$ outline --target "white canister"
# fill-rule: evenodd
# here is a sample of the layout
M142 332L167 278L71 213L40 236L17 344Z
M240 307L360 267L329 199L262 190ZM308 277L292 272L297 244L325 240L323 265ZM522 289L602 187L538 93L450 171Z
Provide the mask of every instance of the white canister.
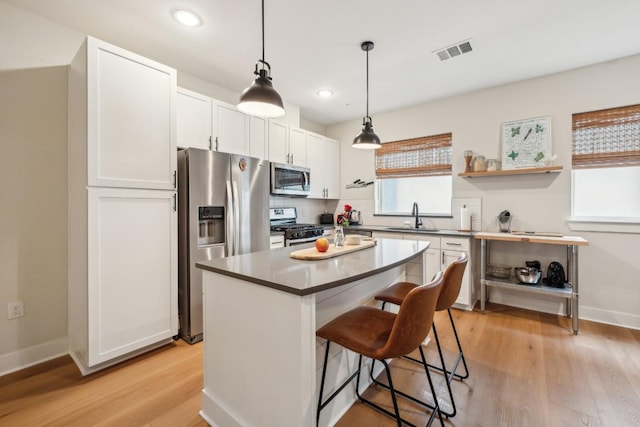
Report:
M471 219L468 208L467 208L465 204L461 209L461 223L460 230L465 231L470 231L471 229Z

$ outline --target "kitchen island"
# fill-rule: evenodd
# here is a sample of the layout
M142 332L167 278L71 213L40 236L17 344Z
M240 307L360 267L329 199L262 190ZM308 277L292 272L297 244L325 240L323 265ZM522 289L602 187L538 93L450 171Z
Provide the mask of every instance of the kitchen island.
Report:
M423 270L424 252L430 244L423 241L388 239L378 239L375 246L333 258L312 261L291 259L290 253L306 246L296 246L197 263L198 267L204 270L203 298L204 310L204 383L201 415L212 426L315 426L318 369L322 362L324 341L315 338L316 329L345 311L370 301L377 292L398 280L403 280L407 269ZM328 377L334 384L340 382L355 365L357 357L336 347L329 363ZM354 401L354 390L345 391L321 412L320 425L333 425Z

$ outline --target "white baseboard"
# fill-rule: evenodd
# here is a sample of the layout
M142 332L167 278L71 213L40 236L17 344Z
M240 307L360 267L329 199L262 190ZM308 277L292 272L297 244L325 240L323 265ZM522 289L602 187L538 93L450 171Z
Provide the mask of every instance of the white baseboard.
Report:
M65 337L7 354L0 355L0 376L8 374L67 354L69 346L67 337Z
M580 305L579 310L579 318L586 320L617 326L633 329L640 330L640 315L604 310L599 308Z

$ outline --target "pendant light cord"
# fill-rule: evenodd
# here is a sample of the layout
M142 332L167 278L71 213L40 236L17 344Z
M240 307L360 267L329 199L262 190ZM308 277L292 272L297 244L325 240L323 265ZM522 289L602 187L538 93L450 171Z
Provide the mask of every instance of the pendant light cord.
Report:
M369 117L369 110L368 112L369 104L369 59L368 61L369 50L367 50L366 53L366 116Z
M265 50L265 31L264 16L265 18L264 9L264 0L262 0L262 54L263 68L264 70Z

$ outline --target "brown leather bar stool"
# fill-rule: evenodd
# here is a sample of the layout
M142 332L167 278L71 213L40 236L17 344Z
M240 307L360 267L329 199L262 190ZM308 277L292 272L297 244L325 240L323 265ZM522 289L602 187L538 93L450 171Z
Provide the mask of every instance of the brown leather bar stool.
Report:
M397 315L374 307L360 306L341 315L317 330L316 335L327 340L318 402L316 422L319 423L320 411L334 398L357 376L356 392L360 401L396 419L398 427L403 423L412 426L414 425L401 418L396 399L396 391L393 386L390 369L386 359L397 358L408 354L418 347L425 366L425 371L434 400L433 410L427 425L431 425L437 414L443 427L444 425L437 401L435 392L421 344L428 334L432 323L436 305L443 281L442 273L438 273L431 282L413 289L407 293ZM363 356L382 362L385 368L394 409L394 413L360 396L359 383ZM359 354L358 369L326 400L322 402L330 346L332 342Z
M455 302L458 297L460 291L463 275L467 264L468 258L467 254L463 253L458 259L448 266L444 273L444 281L443 288L439 296L436 307L436 311L447 310L450 321L458 348L458 354L451 370L447 370L439 340L435 324L431 325L438 350L441 366L442 367L429 364L427 366L441 372L445 375L447 388L451 402L452 412L440 411L445 415L451 417L455 416L457 412L451 387L451 383L454 377L461 380L468 378L469 372L451 312L450 308ZM409 282L399 282L392 285L379 294L374 298L383 302L382 310L387 302L402 306L406 297L411 291L419 285ZM456 374L460 361L462 361L464 369L464 374ZM408 356L404 357L422 364L421 360Z

